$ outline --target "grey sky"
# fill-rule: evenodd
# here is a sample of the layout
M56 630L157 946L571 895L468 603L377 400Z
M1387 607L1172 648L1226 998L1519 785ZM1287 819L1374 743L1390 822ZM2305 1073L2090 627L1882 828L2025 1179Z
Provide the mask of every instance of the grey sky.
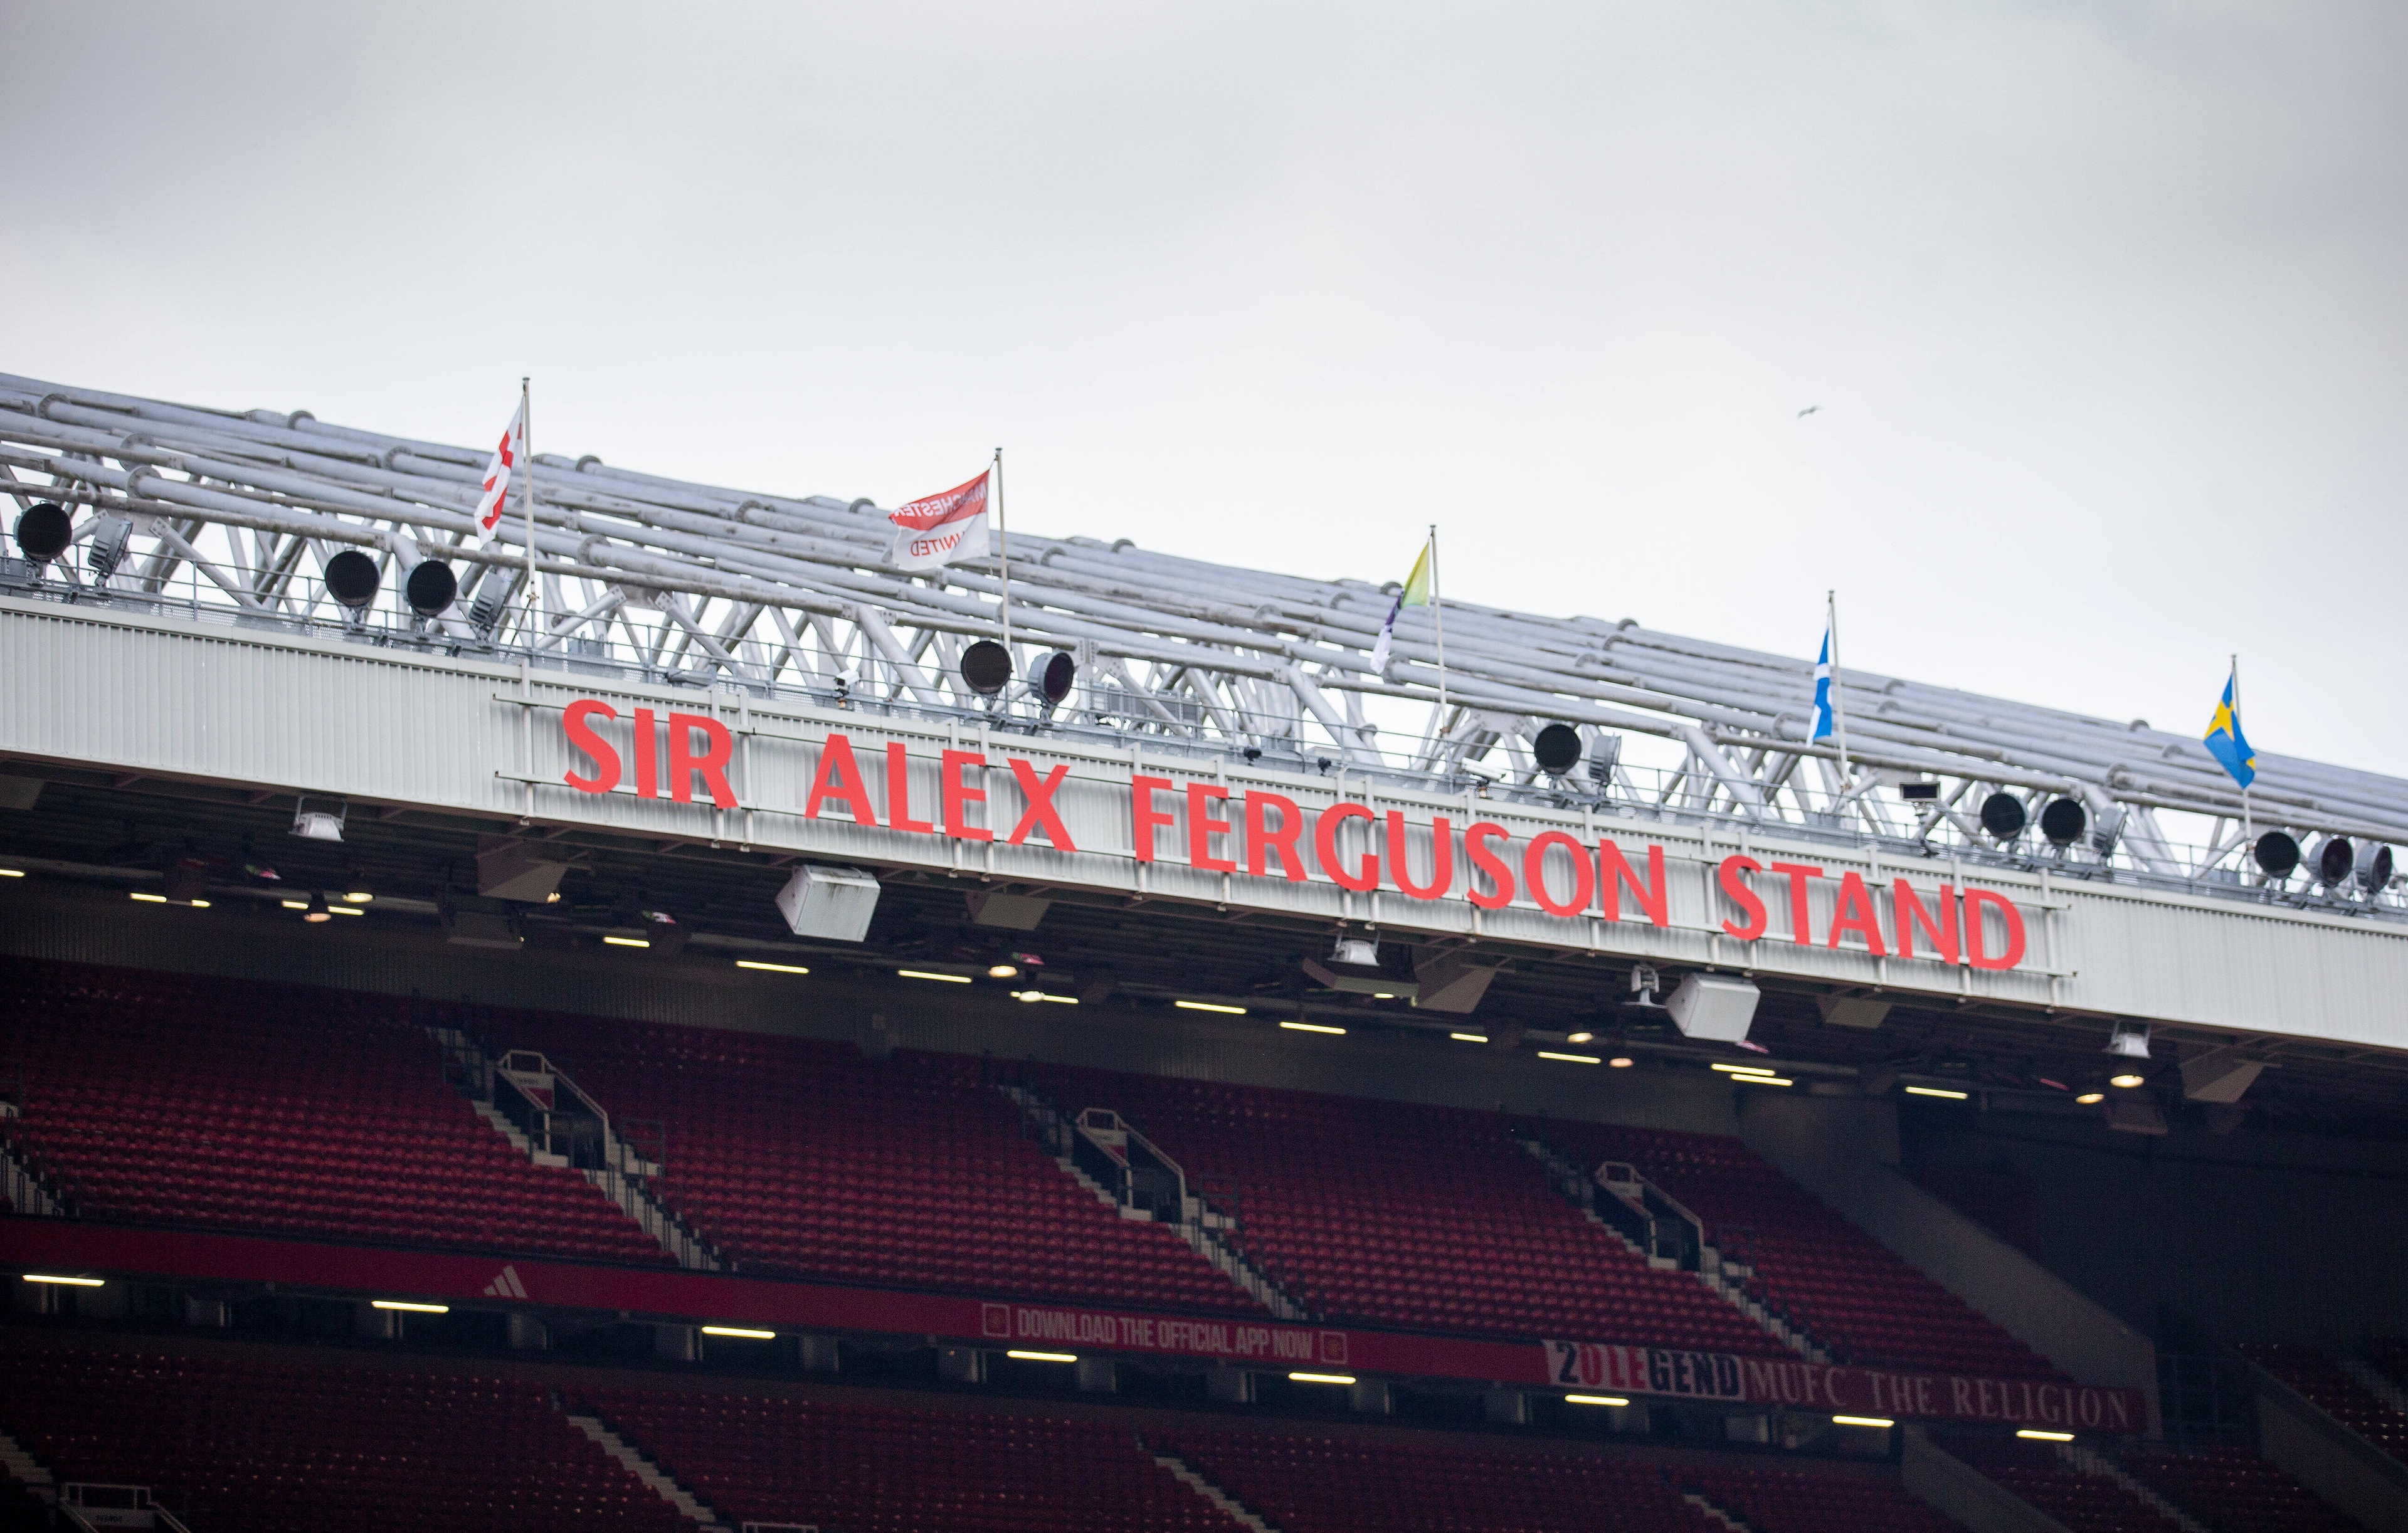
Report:
M1584 612L1808 656L1835 584L1852 665L2186 730L2203 726L2230 651L2243 652L2249 731L2260 748L2408 774L2398 584L2408 437L2408 11L2396 4L1288 6L135 7L0 3L10 75L0 110L10 217L0 227L1 369L209 404L310 408L325 419L464 442L497 433L522 372L536 376L536 448L747 487L897 500L958 483L1005 443L1014 523L1310 574L1402 578L1424 523L1440 523L1449 594L1541 611Z

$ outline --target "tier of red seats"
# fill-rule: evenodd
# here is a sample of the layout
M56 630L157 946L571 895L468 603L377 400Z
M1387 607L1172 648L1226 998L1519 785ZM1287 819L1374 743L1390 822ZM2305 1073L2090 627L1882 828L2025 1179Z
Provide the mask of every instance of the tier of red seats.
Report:
M738 1032L531 1013L494 1013L488 1019L509 1046L541 1049L613 1115L664 1120L669 1126L662 1192L705 1239L751 1273L1160 1308L1262 1313L1257 1304L1168 1226L1125 1220L1069 1178L1023 1129L1018 1108L980 1076L979 1060L901 1051L890 1061L865 1060L852 1045Z
M1786 1355L1773 1338L1689 1274L1656 1270L1552 1191L1541 1165L1514 1143L1495 1113L1218 1083L1077 1069L1048 1072L1045 1080L1065 1109L1112 1108L1180 1164L1192 1183L1211 1176L1235 1181L1243 1249L1290 1295L1327 1319L1477 1335L1627 1342L1767 1355Z
M78 1350L0 1354L0 1426L61 1481L147 1485L195 1529L271 1533L322 1533L330 1528L423 1529L427 1533L674 1533L688 1526L675 1510L552 1410L540 1385L450 1375Z
M22 1061L27 1098L22 1119L0 1121L0 1135L87 1214L325 1239L384 1241L646 1264L669 1260L652 1239L573 1169L533 1166L442 1082L439 1052L398 998L311 988L66 965L18 963L0 984L0 1057Z
M2367 1533L2360 1524L2315 1496L2287 1474L2243 1448L2220 1448L2195 1454L2136 1453L2125 1458L2121 1467L2216 1533Z
M1911 1495L1893 1480L1843 1474L1818 1474L1753 1467L1684 1469L1675 1472L1684 1490L1694 1489L1718 1508L1732 1514L1755 1533L1962 1533L1958 1524Z
M2314 1347L2281 1344L2243 1344L2240 1350L2286 1384L2393 1457L2408 1463L2408 1418L2344 1370L2332 1358Z
M1605 1160L1626 1161L1698 1216L1719 1251L1753 1268L1748 1292L1843 1362L1987 1377L2066 1379L2046 1360L1780 1173L1735 1138L1550 1119L1531 1128L1592 1172Z
M846 1533L918 1533L929 1529L979 1533L1230 1533L1233 1522L1140 1451L1126 1426L1097 1421L900 1409L727 1394L604 1389L575 1396L571 1408L597 1414L730 1524L750 1521L839 1527Z
M1727 1526L1686 1500L1661 1467L1589 1454L1541 1454L1504 1446L1488 1449L1291 1434L1182 1429L1162 1435L1160 1445L1286 1533L1582 1533L1607 1526L1618 1533L1727 1533Z
M2071 1533L2181 1533L2181 1526L2109 1477L2078 1472L2063 1462L2054 1449L2042 1443L1986 1437L1948 1440L1942 1447L2025 1502L2049 1514Z

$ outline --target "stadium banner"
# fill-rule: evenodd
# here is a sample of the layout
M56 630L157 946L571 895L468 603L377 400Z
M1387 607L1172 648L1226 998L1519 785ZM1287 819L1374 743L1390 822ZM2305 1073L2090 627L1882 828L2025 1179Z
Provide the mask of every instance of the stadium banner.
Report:
M1470 1380L1511 1386L1782 1406L1811 1411L2046 1426L2079 1431L2145 1431L2149 1415L2138 1391L1923 1374L1621 1344L1507 1341L1330 1328L1246 1316L1179 1316L1083 1305L857 1288L669 1268L629 1268L105 1225L64 1218L0 1217L0 1264L22 1270L183 1282L267 1283L336 1297L608 1311L668 1323L924 1337L929 1343L1174 1356L1267 1371L1344 1369L1376 1375Z

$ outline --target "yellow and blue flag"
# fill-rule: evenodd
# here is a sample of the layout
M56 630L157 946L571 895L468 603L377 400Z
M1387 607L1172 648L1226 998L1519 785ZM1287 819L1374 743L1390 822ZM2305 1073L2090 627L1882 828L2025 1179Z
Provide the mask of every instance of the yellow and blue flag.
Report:
M2204 746L2243 790L2249 788L2256 775L2255 752L2243 733L2237 705L2237 666L2215 709L2203 739Z
M1383 674L1389 655L1397 619L1405 607L1429 606L1433 600L1431 557L1434 543L1426 540L1407 580L1397 597L1375 642L1370 658L1373 672Z

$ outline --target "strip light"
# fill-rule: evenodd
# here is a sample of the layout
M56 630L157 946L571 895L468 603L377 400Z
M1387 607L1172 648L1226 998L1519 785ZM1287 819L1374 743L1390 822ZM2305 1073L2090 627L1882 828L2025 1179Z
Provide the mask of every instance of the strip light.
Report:
M1283 1021L1278 1024L1284 1029L1334 1036L1345 1036L1345 1027L1325 1024L1319 1024L1297 1021Z
M2033 1428L2022 1428L2015 1433L2016 1437L2023 1440L2056 1442L2068 1442L2075 1440L2075 1434L2051 1431Z
M1716 1061L1710 1064L1711 1070L1735 1075L1772 1076L1776 1073L1772 1068Z
M450 1312L448 1305L385 1299L375 1299L370 1302L373 1309L383 1311L417 1313L444 1314Z
M1486 1035L1466 1032L1452 1032L1448 1035L1452 1040L1474 1043L1485 1043L1490 1040Z
M105 1285L105 1280L95 1278L34 1273L22 1274L22 1282L45 1284L97 1288Z
M1883 1428L1895 1426L1893 1419L1864 1416L1834 1415L1831 1419L1834 1425L1841 1426Z
M1243 1007L1177 998L1173 1005L1179 1009L1226 1014L1247 1015L1247 1009ZM1294 1025L1286 1023L1282 1025Z
M1600 1056L1595 1056L1548 1051L1534 1051L1539 1058L1557 1061L1595 1065L1602 1063Z
M1080 1360L1076 1354L1022 1350L1008 1350L1005 1354L1008 1358L1015 1360L1060 1364L1075 1364Z
M609 945L639 949L648 949L651 945L650 940L643 938L606 935L602 939L605 944Z
M699 1328L703 1335L717 1337L766 1340L776 1340L777 1332L770 1330L718 1325L705 1325Z
M164 895L136 891L130 893L130 897L136 901L148 903L164 904L168 902Z
M911 969L897 969L896 973L899 977L936 981L966 984L973 981L967 976Z
M1955 1100L1968 1100L1970 1093L1950 1089L1914 1085L1904 1087L1906 1094Z
M1012 992L1014 998L1028 1003L1048 1002L1075 1005L1079 1004L1077 996L1053 995L1033 989L1025 991Z
M1731 1083L1740 1084L1788 1087L1794 1084L1793 1080L1770 1075L1733 1075L1728 1078Z
M1626 1407L1630 1403L1627 1397L1580 1394L1570 1394L1564 1397L1565 1402L1569 1404L1587 1406Z
M752 960L736 960L736 967L742 969L799 975L807 975L811 971L805 967Z
M26 876L22 870L13 868L0 867L0 877L16 878L22 878Z
M1298 1383L1340 1385L1351 1385L1356 1383L1355 1376L1310 1372L1290 1372L1287 1376L1290 1381Z

